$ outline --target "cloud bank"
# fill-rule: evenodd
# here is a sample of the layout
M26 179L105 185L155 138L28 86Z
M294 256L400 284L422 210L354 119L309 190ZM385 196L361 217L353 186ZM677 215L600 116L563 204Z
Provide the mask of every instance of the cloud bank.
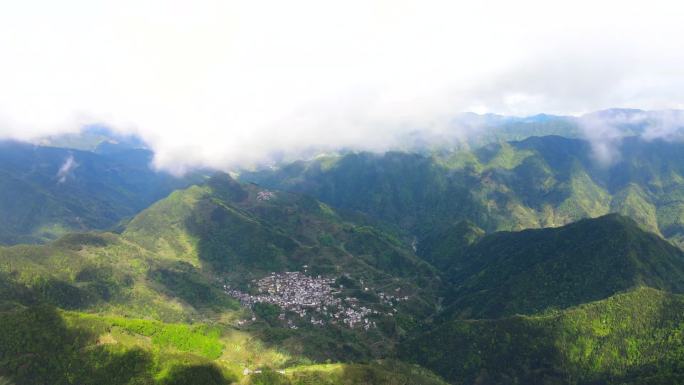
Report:
M551 113L576 114L615 106L651 109L684 108L684 25L680 19L684 6L672 1L579 1L562 3L529 0L466 2L390 0L332 2L308 0L278 1L182 0L118 1L66 0L62 2L27 0L0 4L0 137L23 139L60 132L74 132L86 125L98 124L143 137L156 150L155 165L175 172L198 165L226 168L253 164L309 150L345 148L388 150L416 130L437 138L443 133L467 129L453 125L455 115L463 111L515 114Z
M638 136L647 141L658 139L673 141L684 141L684 111L680 110L647 111L635 110L621 110L604 110L583 115L577 121L579 127L582 131L585 138L591 143L593 155L600 165L607 167L621 161L620 146L623 139L628 136Z

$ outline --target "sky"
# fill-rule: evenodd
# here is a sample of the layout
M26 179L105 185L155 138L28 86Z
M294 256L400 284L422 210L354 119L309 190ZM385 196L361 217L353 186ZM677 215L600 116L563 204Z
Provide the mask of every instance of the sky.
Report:
M155 149L155 166L176 172L198 165L228 168L267 161L275 155L293 154L313 148L325 150L343 147L380 151L391 148L402 135L417 129L429 133L460 129L453 126L453 117L464 111L525 115L543 113L575 115L606 108L684 109L684 5L675 1L512 1L348 0L342 1L114 0L0 1L0 138L26 139L62 132L74 132L90 124L104 125L121 132L139 134Z

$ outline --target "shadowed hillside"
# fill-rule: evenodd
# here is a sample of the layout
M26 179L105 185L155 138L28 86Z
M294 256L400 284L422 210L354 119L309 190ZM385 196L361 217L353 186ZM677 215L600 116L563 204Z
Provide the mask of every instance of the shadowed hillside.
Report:
M463 318L493 318L518 314L532 314L555 308L562 308L609 297L618 292L642 285L677 293L684 293L684 252L654 234L643 231L633 220L614 214L598 218L582 220L560 228L526 230L519 232L500 232L485 237L465 251L454 249L447 274L449 282L454 286L446 301L451 311Z

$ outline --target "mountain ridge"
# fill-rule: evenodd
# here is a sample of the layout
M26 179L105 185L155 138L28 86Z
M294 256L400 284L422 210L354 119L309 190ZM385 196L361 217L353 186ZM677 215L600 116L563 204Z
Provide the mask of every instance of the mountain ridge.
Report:
M389 222L420 239L432 229L468 219L487 232L558 226L587 217L597 217L614 211L637 218L644 228L660 233L675 243L681 243L684 235L680 231L684 222L684 199L679 192L684 188L684 146L681 142L625 138L618 145L623 157L610 166L601 165L594 157L591 144L587 141L558 136L528 137L521 141L493 143L474 150L464 150L426 155L391 152L383 155L361 153L289 164L278 169L241 173L240 180L256 182L264 186L308 194L335 207L363 212L377 219Z
M114 228L119 222L136 213L176 189L200 182L203 178L201 174L191 174L180 179L166 173L153 171L149 166L153 156L149 150L131 149L109 154L97 154L93 152L51 147L43 147L20 142L2 141L0 147L0 214L4 219L0 227L0 243L8 244L25 243L38 243L53 239L70 231L102 230Z
M644 231L631 219L615 213L598 218L581 220L559 228L531 229L515 232L501 232L485 236L464 251L457 250L446 275L454 288L446 301L452 312L461 314L458 318L494 318L518 314L533 314L553 309L560 309L606 298L616 293L641 285L676 293L684 293L684 252L653 234Z

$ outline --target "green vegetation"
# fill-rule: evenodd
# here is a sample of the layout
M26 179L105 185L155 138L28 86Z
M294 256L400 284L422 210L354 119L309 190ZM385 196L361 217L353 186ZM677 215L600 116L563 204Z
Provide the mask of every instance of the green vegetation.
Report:
M144 336L151 337L152 344L161 347L172 347L185 352L193 352L209 359L215 359L221 356L223 347L218 340L220 333L220 329L216 328L211 328L204 325L192 326L181 324L165 324L155 321L130 319L109 317L104 319L110 324L130 332ZM87 316L81 316L87 319Z
M433 294L439 282L435 269L414 255L398 238L371 227L347 222L331 208L307 197L281 192L267 192L255 185L240 185L226 175L217 175L206 184L178 191L139 214L119 233L72 233L46 245L0 247L0 321L0 325L13 328L0 353L0 374L19 384L37 383L94 384L180 384L268 381L257 375L242 375L245 368L277 374L277 380L305 383L321 378L320 371L306 369L313 363L332 360L350 362L369 361L392 354L400 338L435 308ZM247 288L252 279L269 275L271 271L298 270L309 264L311 273L342 277L351 284L342 295L357 295L362 302L392 311L376 297L359 290L359 281L382 290L399 286L413 298L400 306L401 317L376 316L381 328L367 332L332 325L322 328L304 324L294 331L279 321L280 308L262 303L252 311L241 308L221 290L224 283ZM378 364L339 365L344 374L330 374L330 381L363 384L370 377L396 384L399 378L420 378L410 366L396 374ZM309 374L287 376L272 371L294 366ZM257 320L236 329L238 320L253 317ZM22 340L27 334L35 334L39 340Z
M189 348L184 341L189 337L195 342L200 340L198 332L184 332L175 325L150 325L142 330L136 329L140 322L111 319L75 313L62 313L49 306L40 305L27 308L17 308L0 313L0 323L5 330L0 337L0 370L16 384L130 384L178 383L177 367L195 368L200 371L218 371L223 384L238 377L228 371L218 369L202 354L209 350L214 355L212 341L204 341ZM143 335L136 332L149 332L164 335L162 339L148 343Z
M406 343L403 347L403 356L437 372L455 384L489 383L500 384L667 384L682 383L684 377L684 296L672 295L649 288L639 288L629 292L548 315L511 317L494 320L454 320L446 322Z
M24 149L8 143L7 170L0 168L0 212L27 219L21 226L10 220L0 227L0 239L39 241L67 233L46 245L0 246L0 384L284 384L412 384L441 385L445 382L429 369L456 384L655 384L684 382L684 252L670 243L684 240L684 154L680 144L625 139L622 160L610 166L597 166L586 142L558 137L529 138L519 142L504 142L495 135L473 150L435 152L429 155L391 152L381 156L362 153L322 157L273 171L243 174L243 179L311 194L303 195L236 181L227 174L217 174L202 184L175 191L118 226L116 233L69 231L109 226L143 208L135 205L180 182L176 179L158 181L138 168L146 153L108 147L93 153L72 152L86 182L70 180L54 189L54 173L67 151L39 148L39 161L52 165L35 174L17 173ZM224 286L255 295L255 280L286 270L334 279L335 297L374 310L364 314L374 327L348 328L335 321L317 325L284 306L260 302L247 309L226 294ZM26 193L27 202L45 201L42 207L10 204ZM527 127L524 120L510 120L506 127ZM84 223L69 222L78 213ZM150 179L144 187L137 178ZM118 205L128 205L123 215Z
M469 222L460 222L453 225L440 227L435 229L424 237L417 246L417 251L418 255L439 269L446 269L458 264L458 260L462 259L462 255L472 245L478 241L485 235L483 230Z
M96 385L151 384L226 385L230 383L257 384L411 384L441 385L445 383L427 370L398 362L373 362L365 364L295 365L280 373L279 366L294 361L238 331L199 324L191 325L169 324L153 321L58 311L51 306L40 305L0 311L0 325L7 329L0 336L0 370L7 384L91 384ZM243 367L257 368L261 373L243 374Z
M454 246L444 259L448 264L446 276L452 287L445 292L445 309L423 325L424 331L409 336L401 346L401 357L429 368L456 384L486 383L503 384L609 384L680 383L684 377L684 295L671 293L684 293L684 252L652 233L644 231L631 219L614 214L598 218L582 220L563 227L498 233L485 236L465 248ZM449 250L454 244L452 237L436 237L431 250Z
M329 385L356 384L361 385L384 384L409 385L417 384L424 385L442 385L446 384L443 380L426 370L415 365L409 365L398 361L384 360L364 365L358 364L334 364L312 365L300 367L288 368L285 372L285 380L282 384L293 385Z
M452 151L437 151L429 155L394 152L379 155L367 153L352 153L339 157L332 163L327 159L317 159L307 162L296 162L278 169L242 173L241 179L270 187L309 194L335 207L359 211L395 225L406 232L422 238L435 229L443 228L462 221L469 221L488 232L559 226L589 217L597 217L613 211L632 217L645 229L658 233L675 242L681 242L684 236L684 146L681 142L647 141L634 137L626 138L619 149L622 155L616 163L607 166L595 161L589 142L558 136L527 137L517 142L495 142L469 150L462 148Z
M684 292L684 252L653 234L645 232L633 220L614 214L598 218L584 220L559 228L536 229L513 233L507 232L496 233L485 237L464 251L455 248L446 277L453 285L445 301L449 313L462 318L495 318L517 314L533 314L556 308L562 308L602 299L639 285L644 285L676 293Z
M0 218L0 244L37 243L55 239L71 231L86 231L96 229L109 229L118 225L120 221L132 216L172 191L201 181L202 177L198 175L189 175L183 178L177 178L165 173L152 170L149 166L153 154L148 150L130 149L109 153L99 153L50 147L41 147L23 143L0 141ZM61 176L58 170L70 160L71 168Z

